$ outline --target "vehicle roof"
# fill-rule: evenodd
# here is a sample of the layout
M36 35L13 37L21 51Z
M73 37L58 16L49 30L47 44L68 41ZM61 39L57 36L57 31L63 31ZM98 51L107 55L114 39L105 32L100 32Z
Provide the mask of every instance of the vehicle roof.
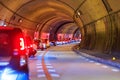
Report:
M15 28L8 26L0 26L0 30L13 30Z
M22 31L20 28L8 26L0 26L0 31L13 31L17 33L19 32L23 32Z

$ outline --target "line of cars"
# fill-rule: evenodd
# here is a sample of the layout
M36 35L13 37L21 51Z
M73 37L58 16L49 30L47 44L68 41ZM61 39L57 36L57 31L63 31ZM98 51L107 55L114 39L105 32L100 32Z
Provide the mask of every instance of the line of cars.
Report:
M26 46L24 47L28 50L27 51L29 57L34 57L37 52L37 47L36 46L38 45L34 44L34 43L30 37L28 36L23 37L25 38L25 42Z
M8 27L0 26L0 80L29 80L29 74L28 61L28 57L29 57L36 54L36 52L37 52L29 42L30 41L26 38L25 40L25 36L23 34L22 30L19 28ZM21 77L20 74L23 74Z
M45 41L38 39L34 39L34 44L35 44L37 49L43 50L48 48L50 46L48 45L47 47L47 41Z

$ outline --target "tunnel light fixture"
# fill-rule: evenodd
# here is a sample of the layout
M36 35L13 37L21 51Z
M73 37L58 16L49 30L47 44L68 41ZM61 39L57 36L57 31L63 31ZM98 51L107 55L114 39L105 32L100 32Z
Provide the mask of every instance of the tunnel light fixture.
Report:
M41 24L37 24L36 27L38 28L40 25Z
M78 18L82 15L83 15L81 11L79 10L77 11L76 12L76 17Z
M98 23L102 21L98 20L97 23L98 21Z
M76 13L80 16L81 15L80 12L78 12Z
M116 57L112 57L112 60L116 60Z
M22 22L24 21L22 20L21 18L17 21L21 23Z
M77 12L78 17L79 16L83 14L82 13L79 9Z

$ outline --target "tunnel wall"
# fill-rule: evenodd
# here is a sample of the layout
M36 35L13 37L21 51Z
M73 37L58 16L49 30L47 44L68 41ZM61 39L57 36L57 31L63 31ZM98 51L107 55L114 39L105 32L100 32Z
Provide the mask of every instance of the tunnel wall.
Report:
M21 28L25 34L27 34L33 38L34 34L34 30L35 30L36 23L33 22L25 19L21 16L15 13L17 12L15 12L16 10L19 6L18 7L14 6L16 5L10 6L10 4L6 6L4 2L4 4L0 2L0 26L4 26L7 25L5 26L17 27ZM18 3L15 2L14 4L14 2L13 0L14 5L15 4L16 4ZM21 3L19 4L19 2L18 5L23 4ZM8 2L5 3L7 4L10 2L6 3ZM30 27L32 28L29 28Z
M84 30L84 36L82 41L80 45L80 47L88 50L96 51L102 53L111 54L115 56L120 56L120 41L119 43L120 37L120 11L119 11L112 13L100 19L96 20L96 21L86 25L81 29Z

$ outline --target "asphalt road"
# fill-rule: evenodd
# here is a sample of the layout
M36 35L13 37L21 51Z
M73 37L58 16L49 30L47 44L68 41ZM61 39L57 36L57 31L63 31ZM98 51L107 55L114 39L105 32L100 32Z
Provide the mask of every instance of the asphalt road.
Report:
M29 63L30 77L31 80L120 80L120 70L114 67L99 63L88 59L77 54L71 49L74 44L69 44L71 45L62 45L51 47L47 50L43 51L38 51L36 57L32 58L29 59Z

